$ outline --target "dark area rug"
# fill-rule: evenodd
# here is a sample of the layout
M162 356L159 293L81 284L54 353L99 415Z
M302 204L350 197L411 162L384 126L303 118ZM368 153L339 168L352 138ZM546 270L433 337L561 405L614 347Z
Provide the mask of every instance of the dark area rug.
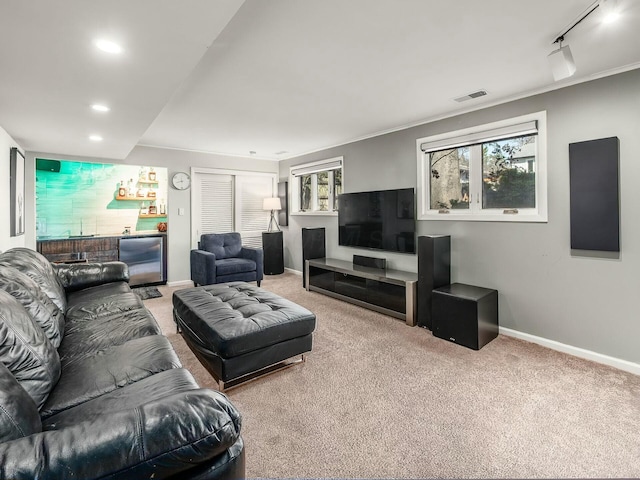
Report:
M146 287L136 287L131 289L135 294L139 296L141 300L145 300L149 299L162 297L162 293L158 289L157 287L151 286Z

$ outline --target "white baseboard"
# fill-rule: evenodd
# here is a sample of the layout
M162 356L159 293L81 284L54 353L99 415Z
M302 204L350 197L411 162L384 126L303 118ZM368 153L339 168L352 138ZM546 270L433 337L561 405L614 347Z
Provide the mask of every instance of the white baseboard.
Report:
M194 285L193 281L189 280L179 280L181 281L177 281L169 282L168 281L167 286L172 287L178 287L182 286L187 287L193 287Z
M285 267L285 271L301 276L302 276L302 272L294 269L288 268Z
M498 333L541 345L548 348L582 358L613 367L636 375L640 375L640 364L624 360L566 344L507 328L500 327Z

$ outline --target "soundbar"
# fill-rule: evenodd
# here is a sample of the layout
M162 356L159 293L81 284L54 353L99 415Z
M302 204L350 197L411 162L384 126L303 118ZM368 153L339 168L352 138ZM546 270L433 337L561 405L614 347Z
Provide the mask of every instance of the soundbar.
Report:
M386 259L382 258L369 257L365 256L357 255L353 255L353 266L362 266L369 267L382 270L386 270Z

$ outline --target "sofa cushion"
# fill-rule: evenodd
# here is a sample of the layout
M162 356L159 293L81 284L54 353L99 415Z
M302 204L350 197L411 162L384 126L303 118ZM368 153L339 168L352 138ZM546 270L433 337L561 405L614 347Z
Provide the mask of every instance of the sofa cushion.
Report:
M239 258L228 258L216 261L216 275L219 276L231 275L239 273L252 272L256 272L256 262L247 259Z
M0 365L0 443L30 435L42 431L42 426L38 410L36 404L26 391L23 389L15 378L2 362Z
M200 388L189 371L182 368L176 368L158 373L100 396L54 415L44 420L42 426L43 430L63 429L99 415L135 408L145 403L171 395Z
M60 360L57 352L43 331L29 315L20 302L4 290L0 290L0 360L10 371L35 402L39 409L43 405L60 376Z
M66 294L64 289L50 262L44 256L33 250L22 247L17 247L0 254L0 265L4 265L13 266L33 279L41 288L44 293L55 303L62 312L66 312Z
M23 305L29 314L43 330L55 348L59 347L64 333L65 321L63 313L39 287L36 282L25 274L12 267L0 265L0 288L11 294Z
M182 366L167 338L159 334L129 341L127 343L96 352L94 356L74 358L65 361L59 381L40 411L41 417L46 418L57 413L160 372Z
M220 234L205 234L201 236L200 249L215 254L216 260L239 256L242 248L242 243L240 234L236 232Z
M64 337L58 351L60 359L63 364L70 358L82 356L90 356L98 351L126 343L127 341L152 335L162 335L162 331L150 311L145 308L103 316L98 318L90 318L76 317L69 320L66 325Z
M123 282L115 282L81 290L69 294L65 314L67 322L76 318L85 319L91 319L109 315L122 313L138 309L143 308L143 304L139 297L131 291L127 283Z

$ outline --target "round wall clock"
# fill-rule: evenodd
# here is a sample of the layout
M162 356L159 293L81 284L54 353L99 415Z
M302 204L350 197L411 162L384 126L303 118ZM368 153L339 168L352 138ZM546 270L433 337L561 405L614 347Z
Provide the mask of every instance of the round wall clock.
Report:
M181 172L176 172L172 177L171 182L174 188L178 190L187 190L190 186L190 177L187 173Z

